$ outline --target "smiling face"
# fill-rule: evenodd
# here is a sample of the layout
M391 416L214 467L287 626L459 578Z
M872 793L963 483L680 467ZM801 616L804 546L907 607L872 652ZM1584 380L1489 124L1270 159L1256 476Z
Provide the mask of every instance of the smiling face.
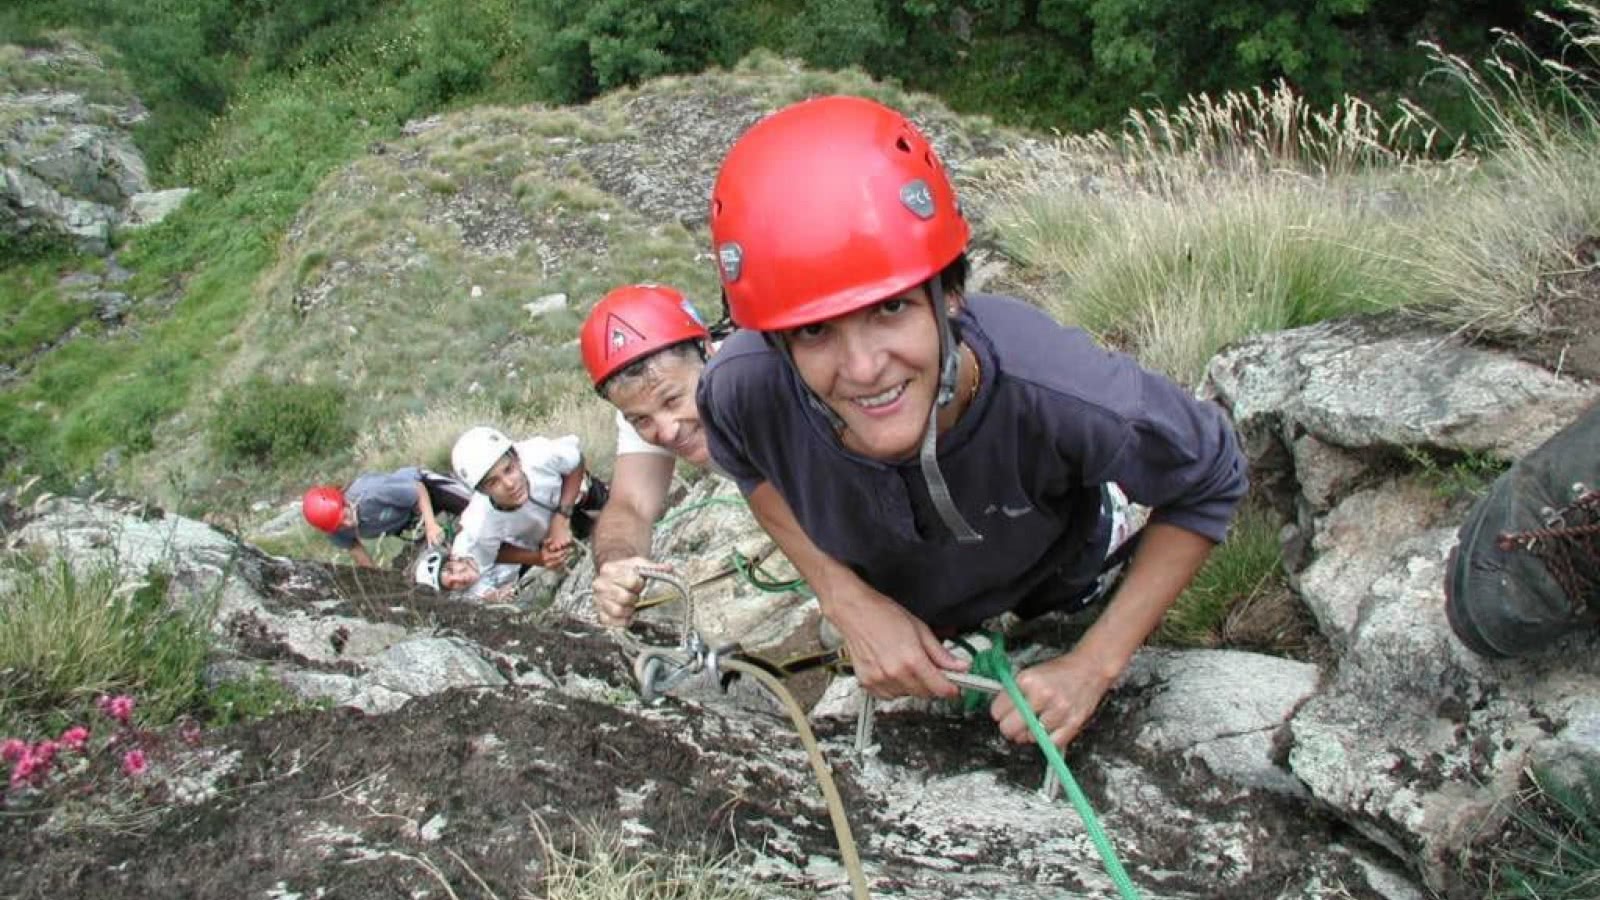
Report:
M477 489L487 495L497 508L509 510L519 507L529 498L529 487L527 478L514 451L508 451L493 466L480 482Z
M916 453L937 389L939 374L939 345L935 320L926 289L918 287L848 314L785 332L785 339L796 368L807 385L845 423L841 439L848 449L874 459L897 462Z
M709 452L695 400L695 394L704 364L696 352L684 353L664 351L648 359L639 374L620 377L606 387L606 397L645 441L670 451L690 464L703 467L709 462Z
M454 557L445 562L440 575L440 585L447 591L453 591L462 590L469 587L477 581L479 577L477 566L475 561L469 557Z

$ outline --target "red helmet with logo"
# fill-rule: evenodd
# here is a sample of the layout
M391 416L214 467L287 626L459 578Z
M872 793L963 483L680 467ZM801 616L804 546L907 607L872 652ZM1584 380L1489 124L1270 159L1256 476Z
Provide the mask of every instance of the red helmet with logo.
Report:
M679 291L660 285L640 284L616 288L600 300L589 313L581 328L580 337L581 354L594 386L598 388L612 375L630 363L670 346L689 340L709 340L709 332L690 303Z
M766 331L782 330L839 316L905 291L935 276L965 249L970 233L944 168L927 139L902 114L866 98L835 96L808 100L785 108L756 124L738 139L724 160L713 189L710 219L713 243L733 320L742 328Z
M324 532L333 533L341 526L346 503L342 492L337 486L319 485L311 488L304 493L302 501L302 509L305 520L314 527Z

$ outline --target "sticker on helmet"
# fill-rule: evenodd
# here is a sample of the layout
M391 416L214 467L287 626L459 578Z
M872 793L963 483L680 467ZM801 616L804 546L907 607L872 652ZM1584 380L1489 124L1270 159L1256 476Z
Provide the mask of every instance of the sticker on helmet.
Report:
M607 319L608 347L608 355L613 354L621 350L632 341L642 341L644 336L620 317L613 314Z
M936 210L935 203L930 189L927 183L921 179L915 179L904 185L900 191L900 200L909 210L923 220L928 220L934 217Z
M681 305L685 312L700 326L705 327L705 323L698 312L686 297L682 300Z
M723 273L724 281L731 283L739 279L742 269L742 248L738 243L730 242L722 245L718 252L719 263Z

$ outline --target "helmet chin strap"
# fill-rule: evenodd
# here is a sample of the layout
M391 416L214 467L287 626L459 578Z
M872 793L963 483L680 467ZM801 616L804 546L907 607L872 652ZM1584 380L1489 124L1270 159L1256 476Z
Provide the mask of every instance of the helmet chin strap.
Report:
M933 307L940 346L940 377L935 401L931 406L919 454L919 462L933 505L947 527L961 544L971 545L983 542L983 536L968 524L954 503L950 491L937 462L938 413L955 397L959 376L959 346L955 340L947 312L942 284L937 273L926 282Z
M785 336L782 332L763 332L763 337L778 350L781 356L799 381L802 392L809 406L823 415L832 430L836 433L846 428L846 422L814 392L800 374Z

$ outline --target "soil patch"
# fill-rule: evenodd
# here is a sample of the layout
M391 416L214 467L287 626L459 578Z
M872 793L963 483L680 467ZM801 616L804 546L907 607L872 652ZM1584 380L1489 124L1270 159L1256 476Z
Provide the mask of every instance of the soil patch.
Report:
M217 798L199 806L171 808L147 834L123 835L88 829L50 836L30 817L0 817L0 839L7 848L0 878L14 898L95 897L99 898L288 896L383 897L438 896L441 878L459 896L479 896L484 886L507 898L533 886L542 857L536 821L565 849L590 825L634 835L654 849L693 854L727 854L740 842L761 842L769 821L794 822L798 810L785 807L788 785L748 784L734 794L728 774L702 758L690 729L626 714L618 709L549 692L514 691L456 692L414 701L394 714L371 718L348 710L297 713L223 731L207 739L242 753L242 764ZM831 832L808 828L800 853L831 853Z

